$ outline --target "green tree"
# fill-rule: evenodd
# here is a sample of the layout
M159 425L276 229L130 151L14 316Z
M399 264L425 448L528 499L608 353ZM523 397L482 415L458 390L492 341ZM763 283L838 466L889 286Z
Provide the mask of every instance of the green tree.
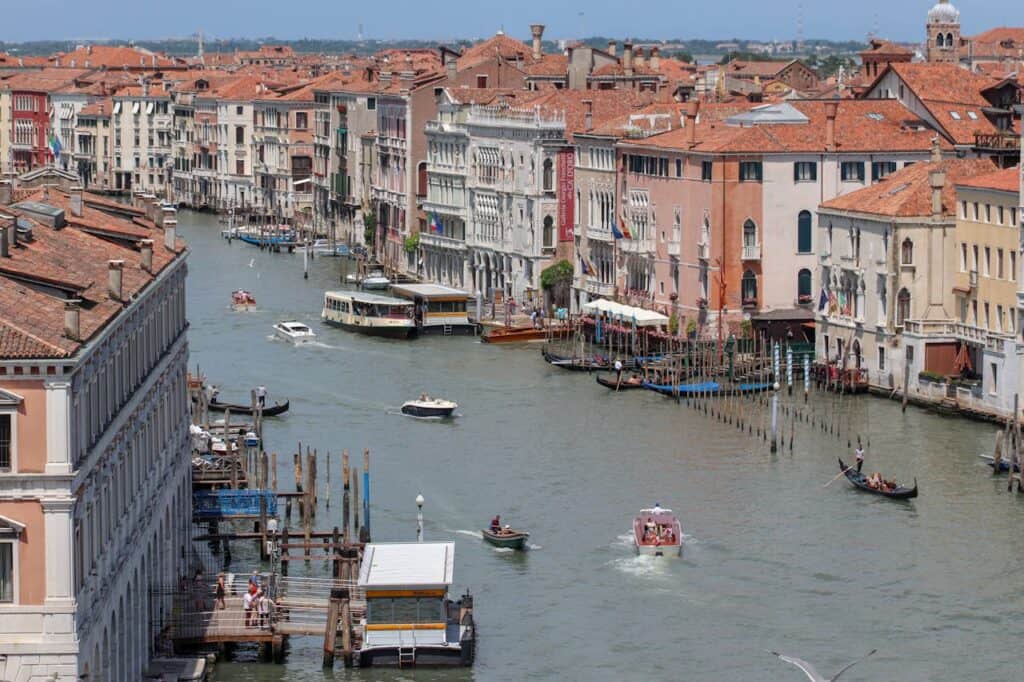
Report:
M377 218L374 212L370 211L363 215L364 231L364 241L366 245L372 248L375 243L375 238L377 226Z
M570 290L574 274L573 264L566 260L562 260L541 271L541 287L547 293L552 304L556 307L568 307Z

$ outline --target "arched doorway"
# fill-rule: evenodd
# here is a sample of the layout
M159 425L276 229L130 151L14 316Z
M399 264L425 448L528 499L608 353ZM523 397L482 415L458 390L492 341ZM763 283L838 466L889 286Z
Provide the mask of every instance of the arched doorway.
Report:
M861 369L862 363L861 345L859 341L855 339L852 344L852 354L854 358L854 367L857 369Z

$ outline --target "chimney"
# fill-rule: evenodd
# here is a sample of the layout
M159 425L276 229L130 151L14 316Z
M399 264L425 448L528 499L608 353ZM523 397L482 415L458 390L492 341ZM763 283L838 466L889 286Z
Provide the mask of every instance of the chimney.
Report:
M532 36L532 56L535 61L539 60L543 57L542 40L545 26L540 24L532 24L530 28Z
M839 103L836 101L829 101L824 104L826 117L825 140L825 150L831 152L836 150L836 138L835 133L837 115Z
M176 232L177 220L170 220L165 222L163 227L164 231L165 247L172 252L176 251Z
M692 99L686 102L685 123L687 130L687 143L691 148L696 146L697 142L697 119L700 109L700 101L696 99Z
M633 44L627 41L623 43L623 50L622 63L626 77L630 77L633 76Z
M69 193L70 199L70 207L72 216L77 217L81 217L83 212L83 198L82 194L83 190L80 186L70 187Z
M652 70L657 71L660 69L660 50L657 46L653 46L650 51L650 58L649 65Z
M612 56L616 56L617 50L617 41L613 40L609 40L607 52Z
M65 300L64 305L64 336L73 341L81 341L80 326L80 311L79 300Z
M0 181L0 205L10 205L13 200L13 186L11 180Z
M939 136L932 137L931 161L937 163L942 161L942 155Z
M15 229L12 225L0 225L0 258L10 258L10 252L7 237L8 230Z
M123 272L124 260L110 260L108 263L108 294L110 299L117 302L123 302Z
M9 250L17 245L18 241L17 228L16 220L11 220L8 225L8 228L6 234L6 242Z
M153 250L154 244L153 240L148 239L140 240L141 264L141 269L148 273L152 274L153 270Z
M634 65L636 68L640 68L644 67L645 63L644 52L642 47L635 48L634 61Z
M453 56L449 56L445 66L447 78L454 86L454 82L457 76L457 58Z
M163 207L158 215L159 219L156 223L159 227L163 227L169 220L176 220L176 209L170 206Z
M589 100L583 100L583 104L585 109L584 128L585 131L591 131L593 128L593 100L587 99Z
M929 172L929 178L932 191L932 218L933 222L937 222L941 221L943 214L942 192L946 182L946 172L939 167Z

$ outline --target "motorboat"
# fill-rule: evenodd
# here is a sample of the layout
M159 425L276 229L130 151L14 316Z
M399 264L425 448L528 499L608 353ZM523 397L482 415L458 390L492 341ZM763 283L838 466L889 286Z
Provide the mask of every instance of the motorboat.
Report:
M482 342L494 344L514 343L518 343L538 341L543 341L547 339L548 333L545 329L532 326L521 326L517 327L494 327L485 335L480 338Z
M522 550L526 548L526 543L529 537L529 533L524 531L515 530L506 525L499 528L486 528L481 531L483 539L490 544L500 548Z
M665 509L656 504L653 508L643 509L633 522L634 544L637 553L642 555L659 556L682 556L682 530L680 522L670 509Z
M315 333L305 324L295 321L282 321L273 326L276 337L298 345L305 344L313 341L316 337Z
M365 335L407 339L415 333L414 304L410 301L368 293L339 291L325 292L322 320L327 324Z
M433 398L423 393L419 399L408 401L402 405L401 412L406 415L420 417L446 418L451 416L454 411L458 406L455 402L438 398Z
M376 271L361 280L360 285L363 290L386 290L391 285L391 281L380 271Z
M314 254L318 256L339 257L348 257L350 254L350 249L346 244L336 243L333 247L330 240L320 238L311 243L311 249Z
M232 293L231 298L231 309L237 312L247 312L256 309L256 301L253 295L249 292L245 290L237 290Z

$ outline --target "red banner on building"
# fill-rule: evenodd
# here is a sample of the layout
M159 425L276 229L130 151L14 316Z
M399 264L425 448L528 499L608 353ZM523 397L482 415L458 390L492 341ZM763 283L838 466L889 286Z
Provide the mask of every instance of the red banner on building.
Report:
M559 152L557 159L558 204L559 235L557 239L561 242L572 242L574 238L575 206L575 175L574 152L571 148Z

